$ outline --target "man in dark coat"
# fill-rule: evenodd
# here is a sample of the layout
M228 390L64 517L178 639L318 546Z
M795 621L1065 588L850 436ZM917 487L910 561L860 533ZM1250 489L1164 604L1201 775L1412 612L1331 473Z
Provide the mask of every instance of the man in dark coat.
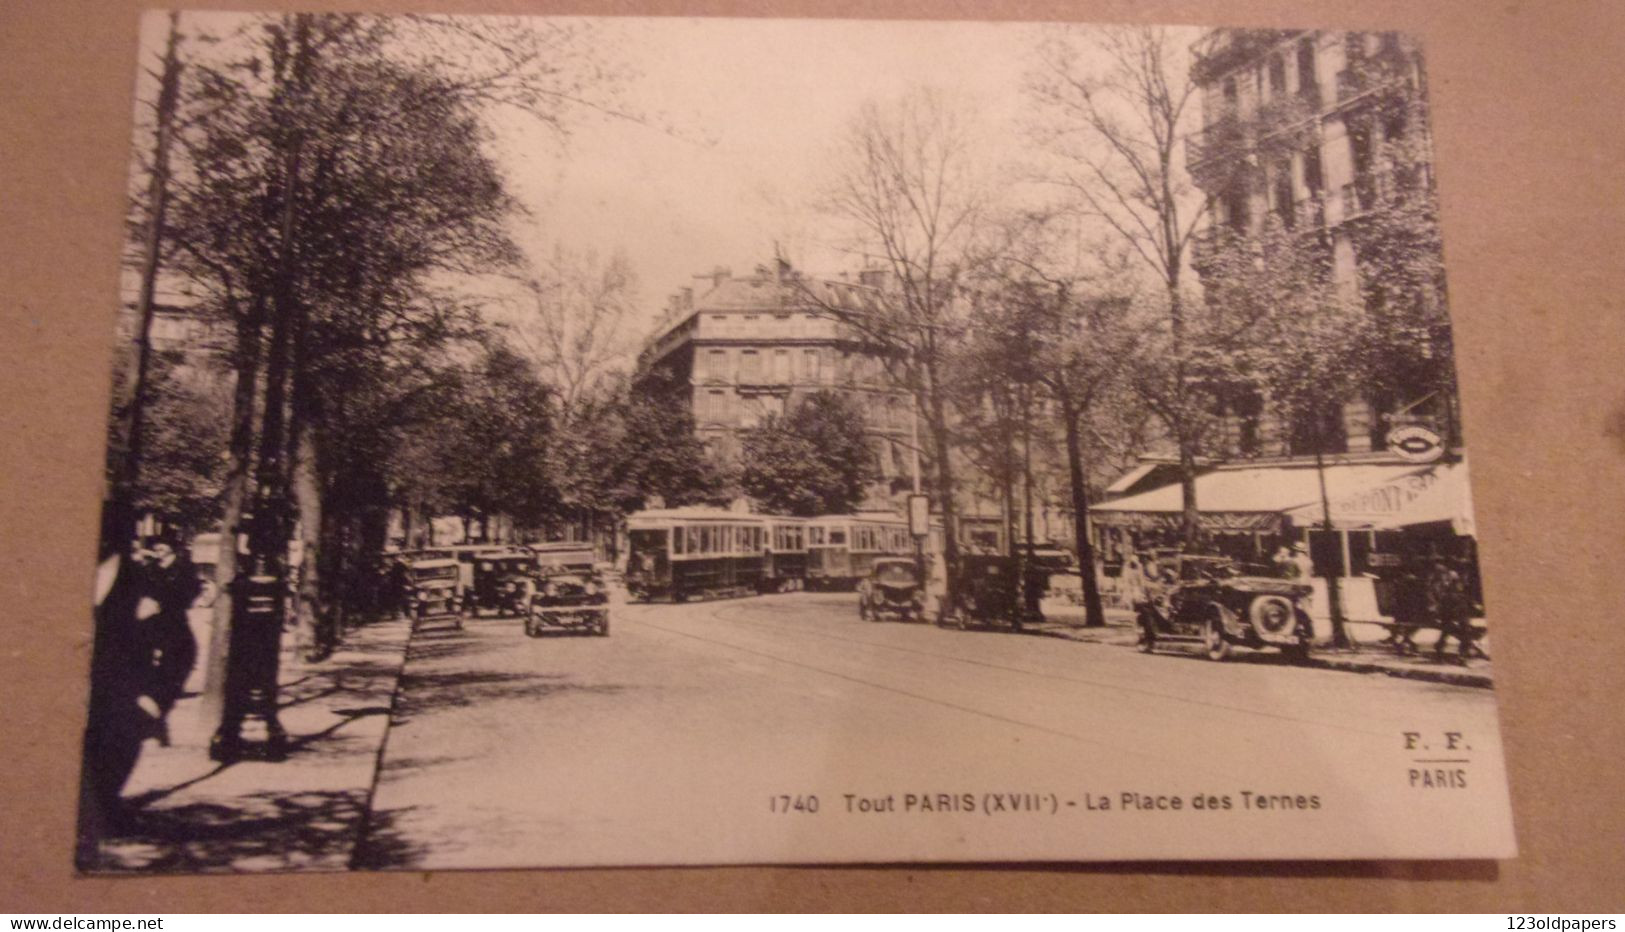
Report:
M172 538L160 538L151 544L153 559L148 568L151 593L160 609L146 627L146 647L151 657L151 669L146 691L161 709L161 719L165 718L182 692L184 684L196 661L197 646L186 615L203 588L195 566Z
M1471 606L1461 574L1444 559L1435 560L1427 584L1428 605L1438 621L1440 634L1434 650L1435 660L1443 660L1449 638L1454 637L1458 643L1457 663L1465 663L1469 655L1471 638L1470 625Z
M120 795L138 760L142 743L149 737L164 735L164 718L173 705L196 658L196 644L186 624L185 610L202 586L189 562L180 558L170 541L155 549L164 555L151 567L142 567L127 553L116 505L106 507L95 585L94 632L88 717L83 747L77 861L82 870L94 867L98 840L128 828L129 817Z

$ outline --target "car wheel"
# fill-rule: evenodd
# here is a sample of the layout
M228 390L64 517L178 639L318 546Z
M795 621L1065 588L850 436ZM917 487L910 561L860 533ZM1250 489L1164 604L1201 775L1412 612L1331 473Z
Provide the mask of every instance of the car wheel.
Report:
M1254 598L1248 608L1249 619L1255 631L1268 638L1277 638L1293 629L1297 623L1291 603L1283 597L1272 595L1261 595Z
M1223 661L1230 655L1231 646L1224 633L1222 622L1217 618L1211 618L1204 629L1204 646L1207 657L1215 661Z

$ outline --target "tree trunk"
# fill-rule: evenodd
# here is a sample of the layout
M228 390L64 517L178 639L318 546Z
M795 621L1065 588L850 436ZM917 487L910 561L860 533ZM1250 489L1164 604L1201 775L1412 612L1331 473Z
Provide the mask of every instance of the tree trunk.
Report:
M954 475L951 460L951 445L944 401L939 391L934 362L929 362L925 367L927 404L930 422L928 426L936 458L937 492L944 523L943 552L945 568L946 600L939 613L939 621L945 621L958 607L959 577L958 510L954 495Z
M1327 591L1331 621L1334 647L1343 648L1349 646L1342 609L1339 577L1337 567L1327 574ZM1329 509L1329 499L1325 476L1324 456L1322 452L1323 445L1317 435L1315 460L1323 515L1322 520L1322 530L1329 535L1334 532Z
M401 541L401 550L413 550L412 537L414 531L413 510L410 504L399 506L402 530Z
M331 646L331 639L325 627L325 601L320 587L322 507L316 464L316 446L310 425L302 420L295 425L294 458L291 479L292 492L297 510L302 557L298 575L295 645L306 660L313 661L325 658Z
M1074 536L1083 588L1086 627L1104 627L1105 621L1098 581L1095 572L1094 550L1089 535L1089 509L1080 430L1078 424L1079 413L1068 399L1062 398L1062 411L1065 424L1065 437L1074 520Z
M1200 534L1200 515L1196 489L1196 481L1198 474L1196 458L1191 444L1181 439L1179 451L1179 458L1182 504L1182 533L1184 548L1187 552L1195 550L1199 542Z
M177 102L180 66L177 58L178 12L170 12L170 25L157 104L155 150L148 192L149 204L148 228L145 232L139 290L137 300L136 364L124 428L125 450L112 498L128 507L124 514L133 522L138 516L135 506L140 479L147 383L151 357L150 333L155 312L154 293L161 255L168 191L171 127ZM128 554L129 543L135 536L133 526L119 529L119 552Z
M1013 626L1019 627L1023 600L1024 564L1021 555L1021 549L1017 544L1018 519L1015 511L1016 505L1014 489L1015 483L1015 473L1014 436L1009 436L1001 444L1000 483L1001 506L1004 520L1005 556L1014 558L1015 575L1006 612Z
M233 584L237 574L237 546L243 507L249 492L249 479L254 468L253 453L264 304L263 296L257 295L251 299L247 316L237 321L235 375L232 429L228 445L229 462L223 488L218 554L215 575L217 593L204 661L204 682L199 711L205 721L217 721L224 709L224 697L233 608Z
M1200 535L1200 515L1196 489L1197 469L1193 419L1189 394L1185 381L1185 324L1183 302L1179 287L1180 269L1177 264L1165 268L1165 283L1169 301L1170 327L1176 364L1176 383L1173 387L1177 423L1169 424L1177 439L1182 501L1182 537L1185 551L1193 551L1198 544Z

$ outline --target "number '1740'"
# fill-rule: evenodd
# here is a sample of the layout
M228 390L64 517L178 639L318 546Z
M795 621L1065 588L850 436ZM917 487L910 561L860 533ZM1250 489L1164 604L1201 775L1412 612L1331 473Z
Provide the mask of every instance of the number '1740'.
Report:
M777 813L789 813L793 812L814 813L819 812L819 798L815 795L781 795L770 796L770 812Z

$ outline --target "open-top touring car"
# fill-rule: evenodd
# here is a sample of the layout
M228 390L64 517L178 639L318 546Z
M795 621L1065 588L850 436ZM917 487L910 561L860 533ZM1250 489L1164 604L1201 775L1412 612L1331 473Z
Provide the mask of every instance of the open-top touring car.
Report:
M1142 651L1150 653L1163 643L1199 642L1210 659L1225 660L1237 646L1253 649L1276 648L1295 661L1307 660L1313 631L1308 610L1312 587L1305 583L1264 576L1246 575L1233 561L1223 557L1180 554L1157 558L1155 576L1145 584L1145 596L1134 604Z

